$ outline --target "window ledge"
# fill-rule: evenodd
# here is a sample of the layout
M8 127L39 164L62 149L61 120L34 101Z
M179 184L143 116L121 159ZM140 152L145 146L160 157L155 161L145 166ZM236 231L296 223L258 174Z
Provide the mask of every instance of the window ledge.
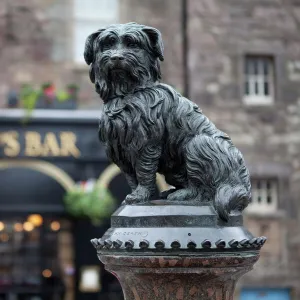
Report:
M244 96L243 100L244 104L251 106L269 106L274 104L274 101L272 97L256 96Z
M281 209L275 210L262 210L258 208L254 208L250 209L246 209L244 212L244 215L247 216L251 217L264 218L282 218L286 217L286 211Z

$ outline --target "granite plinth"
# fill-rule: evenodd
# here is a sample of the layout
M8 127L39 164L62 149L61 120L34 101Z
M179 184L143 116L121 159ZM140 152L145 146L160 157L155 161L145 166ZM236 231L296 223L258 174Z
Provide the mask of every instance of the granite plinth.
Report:
M209 254L185 255L181 256L177 255L159 256L141 256L112 254L113 255L100 255L99 258L105 265L106 269L116 276L121 283L124 295L126 300L229 300L233 299L234 290L236 282L240 277L252 269L259 256L257 251L251 252L245 253Z
M266 241L266 237L255 237L243 227L243 219L240 213L230 216L228 223L220 220L213 206L208 203L202 206L184 205L162 205L160 201L142 205L123 205L111 216L111 227L102 238L93 239L92 242L97 250L98 257L104 264L106 269L116 276L120 281L126 300L232 300L236 281L244 274L251 270L254 264L258 259L260 249Z

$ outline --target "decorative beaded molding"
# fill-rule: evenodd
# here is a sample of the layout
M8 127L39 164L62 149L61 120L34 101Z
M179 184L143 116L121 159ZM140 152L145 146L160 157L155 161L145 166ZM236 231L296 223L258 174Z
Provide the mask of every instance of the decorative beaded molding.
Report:
M214 242L210 240L206 239L197 245L195 241L191 240L186 245L182 245L178 240L174 240L170 245L166 245L163 240L157 240L154 245L154 248L149 247L150 243L148 240L144 239L139 242L137 250L134 248L135 244L133 240L128 240L124 243L118 239L113 241L109 239L104 240L102 239L92 239L91 242L97 251L104 250L116 250L129 251L133 250L138 251L144 251L149 250L154 251L175 250L173 251L192 250L202 250L209 251L230 249L233 250L258 250L266 243L267 238L263 236L256 238L248 239L244 239L239 241L232 239L227 244L224 240L220 239Z

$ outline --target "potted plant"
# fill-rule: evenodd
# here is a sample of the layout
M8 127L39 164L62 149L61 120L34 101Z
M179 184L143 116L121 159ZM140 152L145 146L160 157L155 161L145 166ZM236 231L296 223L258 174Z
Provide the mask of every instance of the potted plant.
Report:
M66 86L66 90L58 91L56 95L56 102L53 103L55 103L54 108L63 109L76 109L77 107L77 101L79 88L78 85L74 84L69 84Z
M35 89L31 86L27 84L23 85L20 92L20 98L22 105L27 112L27 115L30 115L33 109L48 109L76 109L77 103L77 99L79 88L76 84L71 84L67 85L66 89L57 91L54 84L50 82L46 82L39 89Z
M28 119L30 116L32 112L36 107L38 100L42 93L41 94L41 90L36 90L31 86L27 84L24 84L21 88L20 94L20 98L22 105L26 112L26 116L25 119Z
M109 218L113 212L116 206L116 202L114 198L107 188L100 185L97 185L95 179L90 179L90 180L76 184L74 188L66 193L64 199L65 207L67 212L72 216L78 218L86 218L90 219L93 223L98 225L102 223L105 219Z

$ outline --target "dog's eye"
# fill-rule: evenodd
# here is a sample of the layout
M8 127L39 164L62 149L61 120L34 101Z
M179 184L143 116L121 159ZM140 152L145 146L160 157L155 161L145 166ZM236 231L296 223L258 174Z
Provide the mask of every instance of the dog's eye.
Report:
M106 43L105 44L104 43L102 47L104 48L102 49L108 49L113 45L110 43Z
M138 44L134 42L129 42L127 45L128 48L134 48L138 47Z
M116 40L113 38L110 39L106 41L102 44L103 49L108 49L112 47L115 43Z

